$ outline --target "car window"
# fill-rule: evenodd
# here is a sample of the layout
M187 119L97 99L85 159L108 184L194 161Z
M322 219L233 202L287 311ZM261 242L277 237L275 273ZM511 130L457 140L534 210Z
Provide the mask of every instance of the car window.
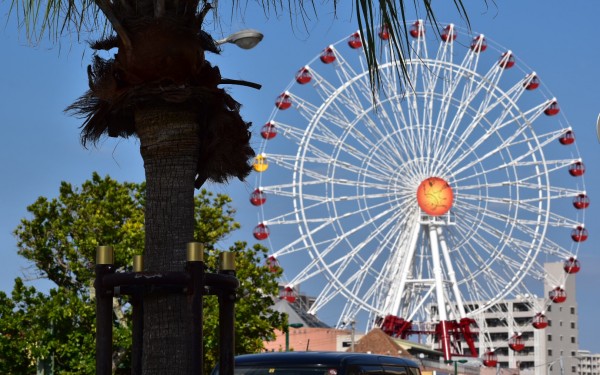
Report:
M345 369L347 375L385 375L382 367L378 365L350 365Z
M273 366L266 365L264 366L236 366L234 370L234 375L337 375L339 371L335 368L317 367L313 367Z

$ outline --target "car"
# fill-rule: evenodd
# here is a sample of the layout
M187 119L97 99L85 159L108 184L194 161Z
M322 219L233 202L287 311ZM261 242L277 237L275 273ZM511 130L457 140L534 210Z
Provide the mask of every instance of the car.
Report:
M240 355L235 357L234 375L240 375L421 375L418 363L405 358L363 353L339 352L265 352L267 353ZM212 375L218 375L218 367L213 371Z

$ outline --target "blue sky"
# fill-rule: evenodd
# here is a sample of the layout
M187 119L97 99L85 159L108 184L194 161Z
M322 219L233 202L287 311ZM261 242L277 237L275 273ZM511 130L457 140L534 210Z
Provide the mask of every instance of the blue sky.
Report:
M30 46L12 20L0 31L0 46L2 50L2 68L0 72L0 121L2 132L0 139L0 271L0 290L10 291L15 277L23 275L29 265L16 255L16 242L12 234L20 219L26 216L26 207L40 196L55 197L61 180L77 185L90 178L93 171L124 181L143 181L143 165L138 152L139 144L135 139L125 140L106 139L96 148L85 150L79 143L79 121L64 114L62 110L86 90L86 67L90 60L90 50L74 36L67 36L58 44L43 43L39 46ZM586 0L574 0L567 6L558 0L532 0L525 2L504 2L486 7L483 1L468 1L472 28L511 50L544 78L544 84L560 101L561 108L576 132L579 151L586 165L586 187L592 203L586 214L586 225L591 237L580 249L579 256L584 268L577 276L580 329L580 348L600 354L600 329L596 318L600 305L600 296L596 284L600 276L600 253L597 248L600 231L600 198L596 198L600 189L600 148L594 126L600 109L600 73L597 68L600 52L596 22L600 9L600 3ZM232 45L224 46L222 55L208 57L221 68L223 77L260 82L264 87L259 91L243 87L231 88L232 95L243 104L243 116L258 127L267 120L273 107L273 100L288 84L299 67L308 62L326 46L354 32L357 27L348 8L340 7L337 20L332 21L330 5L317 5L323 10L318 20L313 18L306 28L299 22L292 28L287 15L265 17L256 7L250 6L242 17L229 18L229 11L222 11L223 22L214 35L220 37L243 28L259 28L265 35L263 42L252 51L241 50ZM234 237L252 241L251 232L257 218L247 199L252 187L251 178L249 183L233 181L228 185L208 185L209 189L232 196L243 229ZM439 5L438 18L443 23L465 24L448 5ZM6 15L7 4L2 2L0 15ZM415 12L409 19L419 18Z

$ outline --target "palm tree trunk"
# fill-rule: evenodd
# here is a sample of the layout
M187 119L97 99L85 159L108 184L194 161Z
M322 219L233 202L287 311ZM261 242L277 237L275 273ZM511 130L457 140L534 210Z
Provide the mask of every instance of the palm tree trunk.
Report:
M138 109L135 116L136 131L141 143L140 147L145 169L147 189L146 193L145 232L145 271L153 272L184 271L186 257L186 243L193 241L194 221L194 182L199 152L199 144L198 135L200 126L196 115L185 111L166 107ZM143 375L191 374L191 342L190 330L192 320L190 306L185 295L152 295L144 297Z

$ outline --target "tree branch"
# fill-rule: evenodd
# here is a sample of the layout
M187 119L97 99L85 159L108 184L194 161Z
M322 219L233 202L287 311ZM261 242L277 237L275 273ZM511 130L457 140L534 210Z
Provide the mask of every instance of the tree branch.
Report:
M221 79L220 84L227 84L240 85L250 87L258 90L261 89L262 85L260 84L242 80L226 79Z
M110 3L106 0L95 0L96 4L104 14L121 40L125 49L129 52L132 48L132 44L130 39L126 30L116 16L114 12Z

